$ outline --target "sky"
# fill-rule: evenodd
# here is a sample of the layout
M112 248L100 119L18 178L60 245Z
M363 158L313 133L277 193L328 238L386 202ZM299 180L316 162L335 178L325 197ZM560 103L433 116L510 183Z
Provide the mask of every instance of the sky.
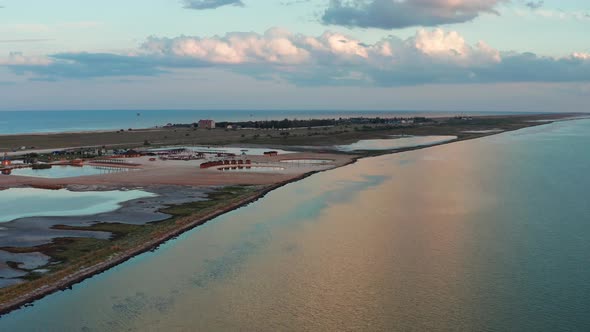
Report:
M104 0L100 1L58 0L0 0L0 110L201 109L338 110L402 110L570 112L590 111L590 0L284 0Z

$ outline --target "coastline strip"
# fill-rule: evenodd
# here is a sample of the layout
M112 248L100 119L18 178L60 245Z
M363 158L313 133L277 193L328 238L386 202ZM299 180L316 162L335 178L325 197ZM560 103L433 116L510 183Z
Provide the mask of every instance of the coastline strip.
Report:
M418 146L386 151L374 151L361 156L354 157L348 162L338 167L332 169L312 171L288 180L273 184L237 201L196 218L189 216L180 219L190 221L180 227L165 233L137 246L115 254L112 258L77 271L64 277L59 280L18 296L0 304L0 317L58 291L67 289L74 285L103 272L132 258L146 252L157 249L160 245L188 231L228 212L233 211L257 201L276 189L319 173L353 164L362 158L371 157L387 154L393 154L421 149L489 136L496 135L500 133L487 133L474 137L467 137L426 146ZM557 120L540 123L532 123L527 126L504 131L503 133L514 131L525 128L549 124Z
M169 232L165 233L142 244L119 253L107 260L85 268L80 270L65 277L52 284L45 285L32 291L18 296L6 302L0 304L0 317L58 291L67 289L74 285L127 261L132 258L139 255L156 249L161 245L192 229L224 214L248 205L257 201L276 189L301 180L322 171L313 171L301 175L295 178L271 185L257 192L221 208L215 210L193 220L184 225ZM354 163L358 159L354 159L343 166ZM184 220L191 219L194 217L189 216L181 218Z

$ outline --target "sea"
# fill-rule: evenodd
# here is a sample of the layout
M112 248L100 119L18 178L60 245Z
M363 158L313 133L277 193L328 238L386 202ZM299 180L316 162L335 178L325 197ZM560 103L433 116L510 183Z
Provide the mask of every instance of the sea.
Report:
M589 168L590 120L559 122L486 137L407 152L362 159L355 164L321 173L277 189L258 201L217 218L127 262L0 318L0 331L590 331L590 183Z
M148 128L170 124L187 124L197 122L201 119L212 119L216 121L251 121L293 119L355 117L359 116L370 117L403 117L426 116L430 117L439 116L474 115L498 115L509 114L505 112L483 112L407 111L333 111L312 110L302 111L240 110L104 110L84 111L0 111L0 135L32 133L69 132Z

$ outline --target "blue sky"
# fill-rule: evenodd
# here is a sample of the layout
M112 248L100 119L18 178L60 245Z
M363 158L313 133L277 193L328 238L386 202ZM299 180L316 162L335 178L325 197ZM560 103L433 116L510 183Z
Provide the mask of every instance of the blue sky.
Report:
M43 109L292 109L381 109L535 111L585 111L590 99L590 2L578 0L563 1L487 0L348 0L341 1L297 0L155 0L147 1L0 0L0 110Z

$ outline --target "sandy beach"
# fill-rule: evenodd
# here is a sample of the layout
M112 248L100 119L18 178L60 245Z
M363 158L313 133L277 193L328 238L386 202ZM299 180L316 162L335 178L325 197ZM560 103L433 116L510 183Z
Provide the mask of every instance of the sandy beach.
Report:
M224 172L215 167L207 169L200 169L199 165L205 161L199 160L188 161L174 160L163 160L149 161L149 157L129 158L125 161L141 164L137 167L132 167L133 171L70 178L53 179L47 178L19 176L0 176L0 187L25 186L56 186L79 185L104 185L127 186L166 185L211 186L220 185L259 185L280 183L294 178L306 173L338 167L350 162L356 156L352 155L336 154L296 153L276 157L254 156L247 157L253 162L252 166L268 167L272 166L284 168L283 170L268 172ZM292 160L294 159L320 159L333 160L329 163L318 165L282 163L281 160ZM86 165L102 165L89 162Z

